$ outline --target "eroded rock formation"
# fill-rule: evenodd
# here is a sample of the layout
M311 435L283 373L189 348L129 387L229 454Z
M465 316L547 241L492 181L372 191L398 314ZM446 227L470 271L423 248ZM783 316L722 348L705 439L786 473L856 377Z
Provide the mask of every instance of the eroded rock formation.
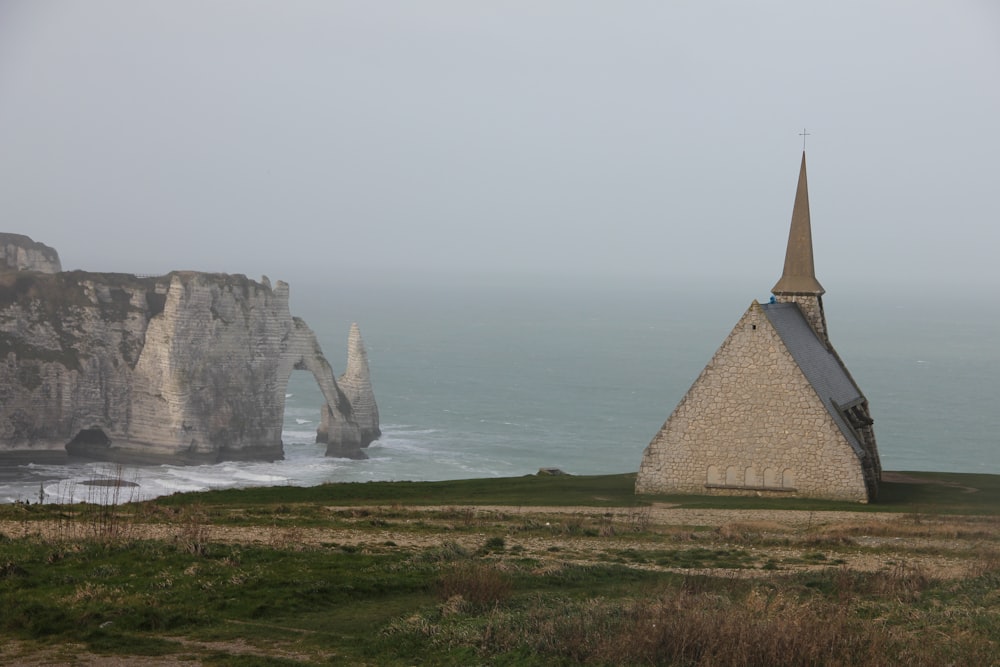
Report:
M8 272L0 273L0 453L62 452L104 460L140 460L194 463L233 459L272 459L282 457L281 435L287 383L293 369L312 372L325 400L318 440L328 443L327 455L364 458L363 448L378 436L378 418L360 335L352 328L345 394L309 326L289 313L287 284L279 281L273 289L265 276L259 283L240 275L175 272L162 277L141 278L125 274Z
M26 236L18 234L0 233L0 271L13 270L34 271L45 273L56 273L61 271L60 259L56 250L44 244L36 242Z
M348 342L348 355L345 373L339 377L339 383L353 409L354 416L361 429L363 442L369 443L375 440L381 435L378 410L370 378L367 354L358 326L355 322L351 327ZM320 441L324 441L321 427ZM328 450L327 455L333 455L332 451Z

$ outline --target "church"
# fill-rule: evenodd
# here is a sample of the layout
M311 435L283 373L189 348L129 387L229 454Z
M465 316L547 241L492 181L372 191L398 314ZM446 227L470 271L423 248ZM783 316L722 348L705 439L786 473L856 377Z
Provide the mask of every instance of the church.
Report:
M863 502L876 501L881 469L868 402L828 339L822 296L826 292L815 277L805 157L803 152L782 276L772 289L770 303L761 304L754 300L644 452L636 483L636 493L666 493L802 497Z

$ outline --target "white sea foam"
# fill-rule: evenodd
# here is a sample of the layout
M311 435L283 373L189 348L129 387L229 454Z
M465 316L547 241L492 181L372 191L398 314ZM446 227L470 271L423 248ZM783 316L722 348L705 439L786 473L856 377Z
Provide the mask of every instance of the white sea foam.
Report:
M306 442L315 442L316 435L315 431L309 430L304 431L297 429L286 429L282 431L282 439L284 443L289 441L302 443Z
M258 483L261 485L277 485L286 484L290 482L289 478L285 476L271 473L256 473L246 470L237 470L233 472L233 478L249 482Z

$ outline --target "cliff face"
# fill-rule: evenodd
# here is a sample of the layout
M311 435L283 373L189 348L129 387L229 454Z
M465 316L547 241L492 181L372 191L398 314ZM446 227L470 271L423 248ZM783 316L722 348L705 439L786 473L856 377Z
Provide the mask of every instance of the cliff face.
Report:
M363 397L364 423L359 422L310 328L289 313L287 284L279 281L273 289L265 277L260 283L239 275L178 272L156 278L74 272L52 274L0 273L0 457L6 452L51 450L100 459L199 462L251 458L280 458L285 393L290 373L297 368L313 373L325 399L318 439L328 443L327 455L364 457L363 449L379 434L373 395ZM367 377L354 381L371 389Z
M58 254L55 249L34 241L28 237L20 234L0 233L0 271L12 270L19 271L33 271L45 273L56 273L62 270Z

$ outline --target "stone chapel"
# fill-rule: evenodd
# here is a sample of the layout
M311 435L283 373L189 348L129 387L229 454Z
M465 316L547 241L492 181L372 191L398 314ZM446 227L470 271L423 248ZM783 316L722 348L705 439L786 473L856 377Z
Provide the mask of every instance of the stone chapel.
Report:
M754 300L644 452L636 483L636 493L683 493L709 495L793 496L865 502L876 500L881 469L868 402L829 341L822 299L825 290L815 278L805 160L803 152L782 276L772 289L773 298L764 305Z

